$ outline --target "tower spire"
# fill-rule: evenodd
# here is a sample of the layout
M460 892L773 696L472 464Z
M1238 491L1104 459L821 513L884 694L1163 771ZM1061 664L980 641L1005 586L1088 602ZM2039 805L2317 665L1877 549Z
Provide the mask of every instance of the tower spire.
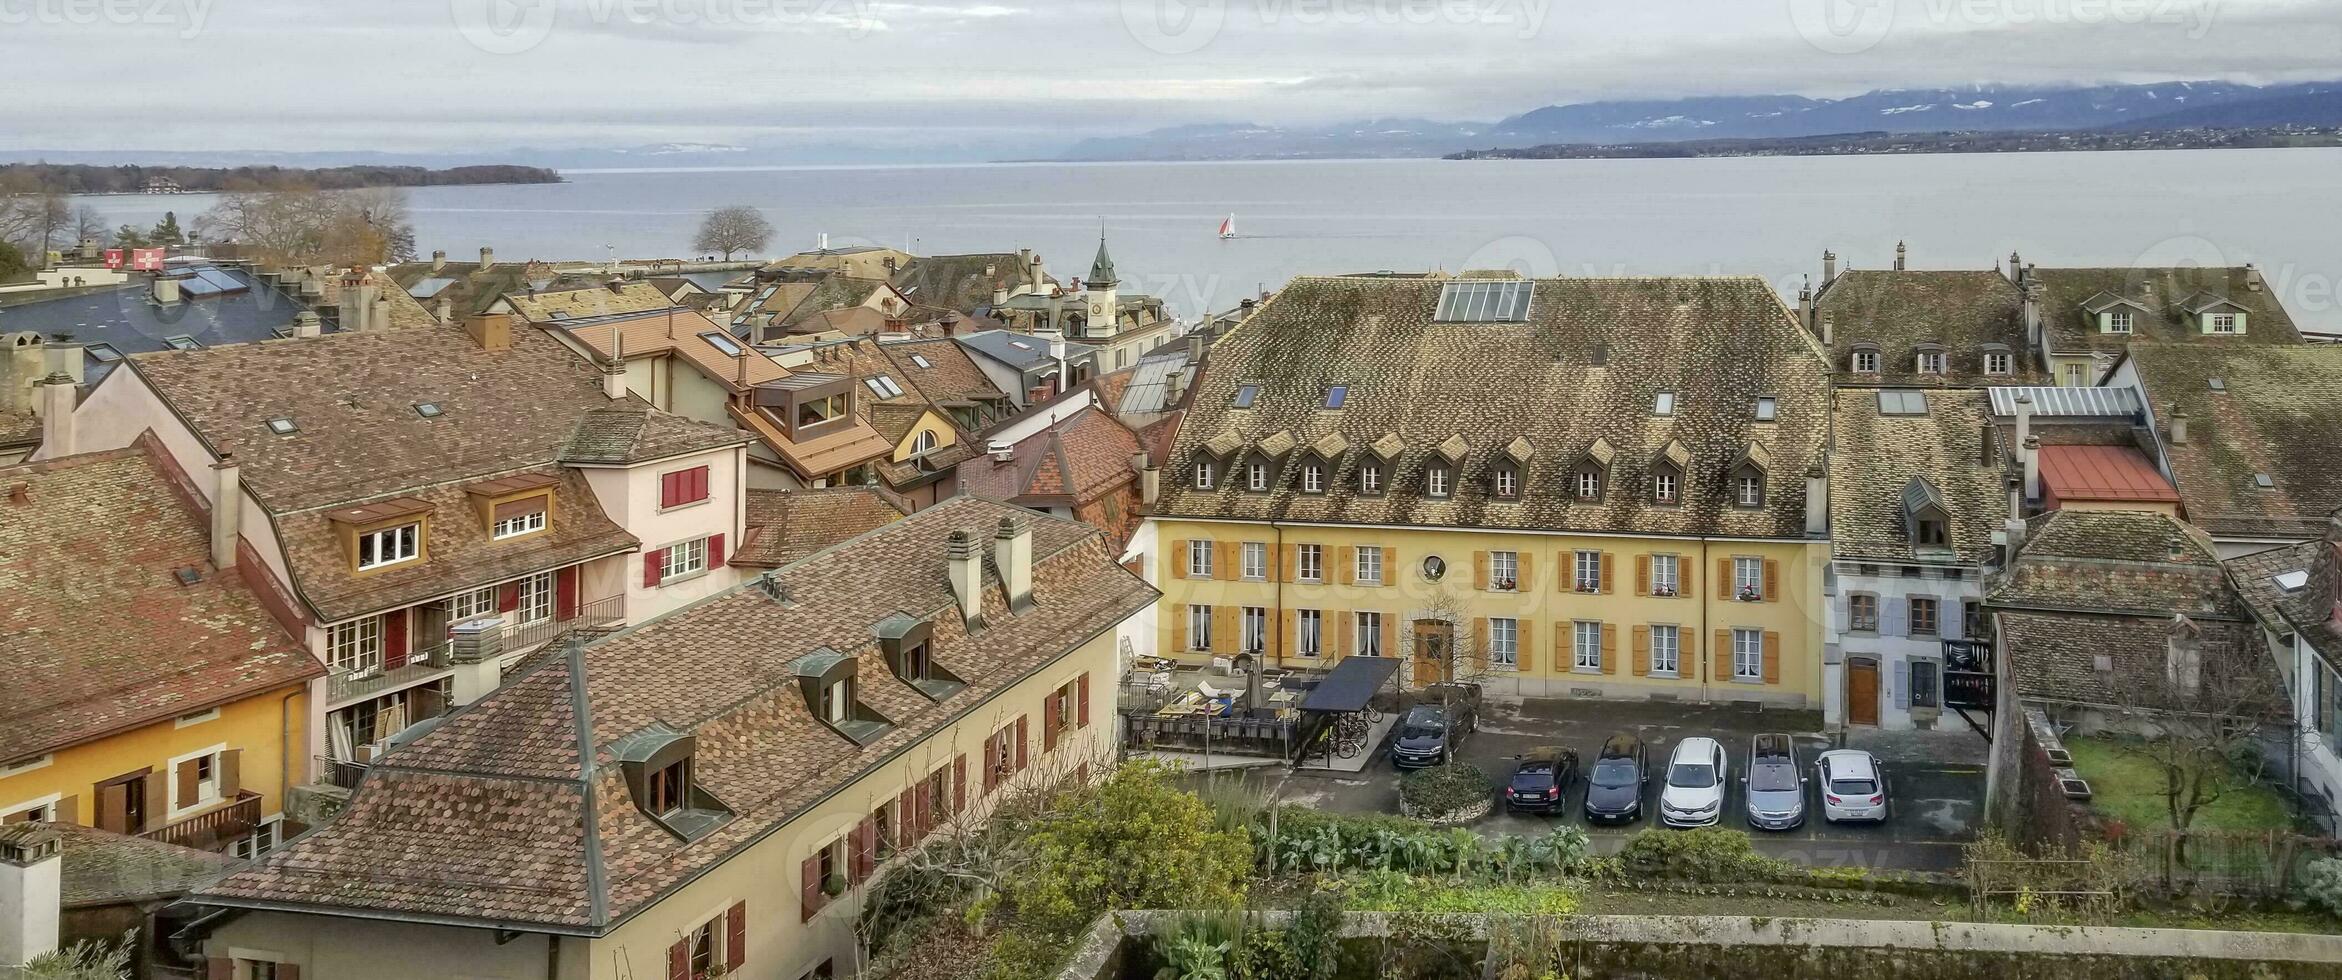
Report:
M1118 285L1118 280L1113 263L1107 247L1104 221L1101 217L1100 243L1088 278L1084 285L1095 288L1103 288Z

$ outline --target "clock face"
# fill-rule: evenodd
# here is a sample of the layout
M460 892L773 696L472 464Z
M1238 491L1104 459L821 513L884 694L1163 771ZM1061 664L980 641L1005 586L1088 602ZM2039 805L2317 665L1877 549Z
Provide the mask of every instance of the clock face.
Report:
M1426 557L1422 563L1422 570L1425 578L1431 581L1439 581L1444 575L1447 569L1444 559L1435 555Z

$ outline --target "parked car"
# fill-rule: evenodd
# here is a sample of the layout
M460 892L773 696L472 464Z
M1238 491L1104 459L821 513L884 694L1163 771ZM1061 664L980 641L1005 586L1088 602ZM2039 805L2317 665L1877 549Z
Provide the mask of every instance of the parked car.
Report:
M1473 727L1473 716L1462 709L1452 723L1447 714L1438 703L1419 703L1409 709L1399 722L1391 753L1393 764L1402 769L1427 767L1441 764L1450 747L1460 751L1463 740Z
M1623 733L1612 736L1604 742L1588 774L1584 814L1589 822L1631 822L1640 819L1643 793L1649 782L1649 770L1646 745L1638 736Z
M1754 736L1750 755L1742 779L1747 819L1751 827L1768 830L1787 830L1799 826L1805 818L1805 786L1807 781L1798 762L1794 740L1787 734L1769 733Z
M1579 758L1573 750L1556 747L1541 747L1519 757L1512 776L1505 790L1504 798L1509 809L1550 814L1561 810L1572 786L1579 777Z
M1886 778L1873 756L1866 751L1842 749L1823 752L1817 758L1817 769L1822 797L1822 811L1826 820L1832 822L1863 821L1884 822L1888 815Z
M1663 824L1674 827L1695 827L1715 825L1720 821L1727 771L1726 757L1721 744L1713 738L1695 736L1679 741L1671 755L1660 797L1660 817Z

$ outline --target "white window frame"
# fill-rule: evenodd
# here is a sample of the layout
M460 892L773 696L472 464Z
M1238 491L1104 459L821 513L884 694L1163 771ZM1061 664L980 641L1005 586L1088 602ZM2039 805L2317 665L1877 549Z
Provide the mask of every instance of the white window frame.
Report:
M1518 496L1518 475L1516 470L1508 467L1501 467L1496 470L1494 481L1494 492L1498 498L1510 499Z
M1193 539L1188 542L1188 578L1207 579L1213 578L1214 542L1204 539Z
M2008 352L1986 352L1984 356L1984 370L1987 375L2007 375L2012 373L2013 367L2013 355Z
M1945 374L1946 360L1945 354L1940 351L1922 351L1917 353L1916 362L1917 373L1928 374Z
M1580 499L1598 499L1601 493L1601 475L1599 470L1589 467L1579 471L1574 482L1575 494Z
M1362 493L1371 495L1380 493L1381 473L1380 466L1369 464L1360 468L1360 489Z
M16 759L0 765L0 778L11 777L45 768L54 763L54 753L45 753L38 756Z
M1873 350L1857 350L1852 353L1851 368L1853 373L1878 373L1880 353Z
M1255 492L1264 492L1269 489L1268 468L1266 463L1256 461L1247 464L1246 476L1248 490Z
M1443 466L1432 466L1426 470L1426 492L1428 496L1435 498L1445 498L1450 495L1448 487L1449 477L1449 470Z
M1763 576L1764 563L1762 557L1736 556L1732 559L1734 573L1733 594L1736 599L1745 594L1759 600L1765 598Z
M1324 652L1324 612L1317 609L1299 609L1296 618L1296 651L1301 657L1320 658Z
M1519 624L1517 618L1503 617L1493 617L1488 620L1489 642L1488 660L1492 669L1507 670L1518 670L1519 636Z
M1732 632L1733 656L1733 681L1761 681L1763 676L1763 631L1759 629L1735 627Z
M1580 549L1573 552L1573 588L1580 593L1592 593L1599 590L1602 570L1601 561L1602 555L1599 551Z
M496 615L497 590L494 586L459 594L449 597L450 624Z
M1673 625L1652 625L1650 629L1650 674L1678 678L1681 674L1681 627Z
M1324 477L1322 464L1312 463L1305 464L1302 474L1302 492L1313 494L1322 493L1324 489Z
M1213 488L1213 464L1207 460L1199 460L1195 463L1194 482L1195 487L1200 490L1208 490Z
M1268 543L1247 541L1240 545L1241 564L1240 569L1240 577L1245 580L1254 581L1265 581L1268 576Z
M697 538L672 544L663 550L661 584L669 584L686 576L694 576L708 571L708 538Z
M42 797L26 800L0 808L0 817L8 817L23 814L31 814L27 820L52 821L57 819L58 815L55 809L62 800L62 792L55 792Z
M1260 655L1267 653L1268 625L1268 612L1266 607L1254 606L1241 607L1240 624L1240 653Z
M1382 648L1382 612L1370 610L1360 610L1354 612L1357 647L1355 653L1361 656L1382 656L1386 653Z
M1581 621L1572 622L1573 669L1581 671L1598 672L1602 671L1602 630L1600 621Z
M356 543L357 553L356 568L361 571L383 568L415 560L420 557L421 521L410 521L404 523L358 534ZM400 552L394 557L383 557L387 553L383 549L386 544ZM375 560L370 561L366 558L371 547Z
M328 662L333 669L347 673L361 673L381 668L384 663L385 645L383 617L377 615L327 627Z
M1489 583L1491 591L1506 592L1516 592L1521 590L1519 579L1519 555L1517 551L1503 550L1493 550L1488 553L1489 557Z
M492 528L492 539L499 540L537 532L545 529L547 525L547 511L541 509L494 520Z
M1296 563L1295 576L1297 581L1307 583L1322 583L1325 579L1323 546L1316 544L1300 544L1295 546Z
M1213 606L1199 604L1188 606L1188 650L1206 651L1211 649L1212 618Z
M2129 334L2133 332L2134 324L2134 315L2129 311L2119 311L2110 312L2108 322L2108 332L2118 334Z
M519 601L512 613L513 625L533 624L552 620L558 613L558 585L557 572L547 571L522 578L516 583ZM704 539L702 539L702 558L704 564Z
M1357 547L1356 554L1355 582L1362 585L1380 585L1383 580L1383 547L1370 545Z
M223 798L220 783L222 756L230 746L223 742L170 758L166 763L164 771L166 776L169 818L175 819L182 815L217 803ZM181 764L210 757L211 777L207 780L199 780L194 801L183 801L178 798L179 788L178 770Z
M2237 316L2232 313L2209 314L2208 321L2209 332L2213 334L2230 335L2237 333Z
M1680 502L1680 489L1678 476L1672 472L1661 471L1652 473L1652 498L1657 504L1670 505Z
M1753 475L1743 475L1735 479L1735 498L1738 506L1751 508L1761 506L1763 497L1761 478Z
M1651 578L1647 589L1653 596L1670 597L1681 595L1681 557L1673 554L1652 554L1651 559Z

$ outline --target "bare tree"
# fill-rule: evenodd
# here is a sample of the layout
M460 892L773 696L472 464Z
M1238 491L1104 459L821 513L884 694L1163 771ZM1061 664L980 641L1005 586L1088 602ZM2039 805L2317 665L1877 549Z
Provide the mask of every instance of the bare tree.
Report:
M72 218L72 237L75 243L87 242L102 243L107 239L109 232L103 215L93 207L82 205L74 210Z
M734 205L713 210L704 218L692 245L699 252L721 252L727 262L736 251L760 251L768 245L774 233L773 227L760 211L750 206Z
M1434 681L1431 690L1438 695L1443 719L1452 727L1458 725L1457 700L1465 685L1478 682L1490 669L1486 638L1479 635L1479 621L1467 615L1468 607L1450 586L1441 584L1430 594L1417 621L1432 620L1449 624L1446 630L1426 631L1407 629L1404 641L1409 668L1417 678L1429 674ZM1443 741L1443 763L1453 763L1456 739L1452 737Z
M2122 740L2123 751L2153 765L2161 774L2170 830L2185 833L2203 810L2232 792L2257 784L2266 768L2261 746L2267 726L2287 716L2284 692L2256 646L2206 636L2202 628L2182 615L2171 621L2163 664L2133 664L2119 674L2120 683L2109 685L2119 717L2137 738Z
M414 256L414 236L403 191L390 187L328 193L298 185L227 193L195 223L198 234L210 240L232 240L268 259L287 262L309 262L342 265L406 261Z

